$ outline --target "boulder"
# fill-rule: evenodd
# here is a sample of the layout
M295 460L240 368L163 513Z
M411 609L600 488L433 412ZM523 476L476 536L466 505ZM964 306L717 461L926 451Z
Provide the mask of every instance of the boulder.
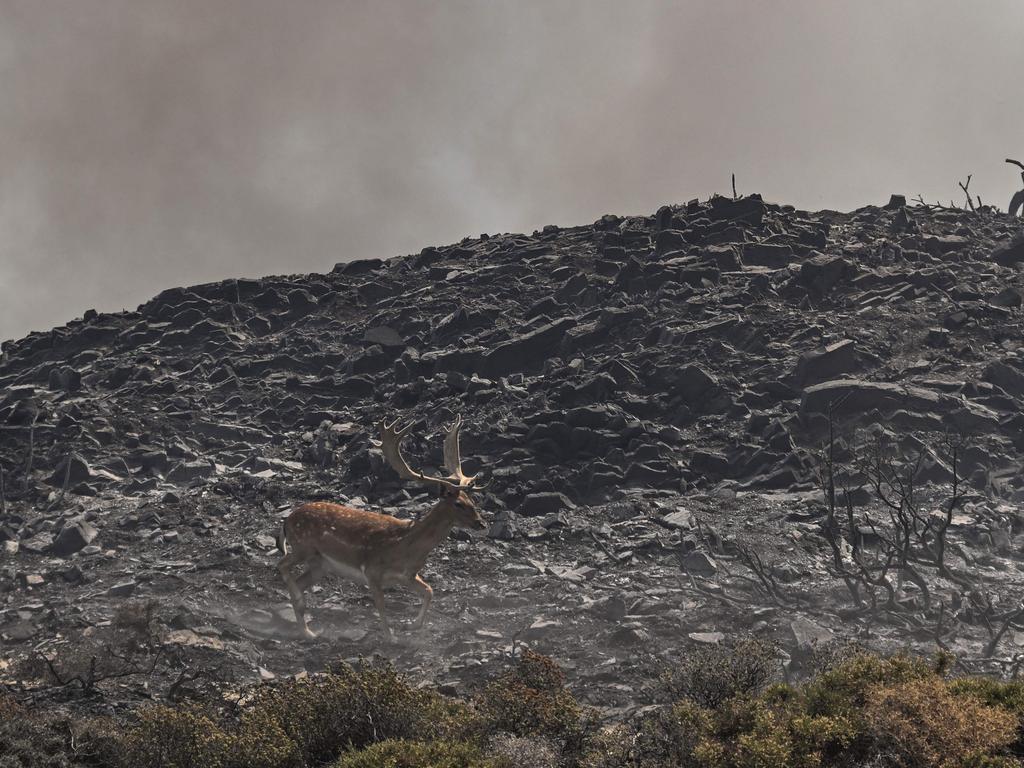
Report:
M565 317L547 324L502 343L484 353L480 365L479 374L493 378L536 367L544 359L555 356L563 338L569 330L576 326L577 322L574 317Z
M63 487L66 481L69 488L94 478L94 472L88 463L79 454L71 454L68 458L61 462L51 476L46 481L50 486Z
M857 353L856 343L852 340L847 339L826 346L824 349L807 353L800 357L792 373L793 382L798 388L834 379L843 374L855 373L861 369L862 365Z
M49 550L53 554L62 557L67 557L79 551L91 543L98 536L98 531L89 523L83 520L76 520L65 523L57 535Z
M518 511L521 515L529 517L541 517L567 510L573 510L577 506L565 494L558 492L542 492L527 495L523 500Z
M1024 261L1024 236L1017 236L1010 241L996 248L991 255L991 260L1003 266L1011 266L1019 264Z
M831 292L836 285L853 277L857 271L856 266L846 258L839 256L817 254L802 263L798 277L798 282L809 291L819 296L824 296Z

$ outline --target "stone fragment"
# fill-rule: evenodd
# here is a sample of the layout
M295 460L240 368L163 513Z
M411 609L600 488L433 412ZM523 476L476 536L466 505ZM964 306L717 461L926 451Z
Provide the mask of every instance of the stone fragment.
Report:
M706 577L714 576L718 572L719 566L708 554L700 551L694 551L685 556L681 562L682 568L688 573L699 576Z
M1024 236L1018 236L1009 242L997 247L991 256L992 261L1003 266L1011 266L1019 264L1024 261Z
M834 635L832 631L811 620L804 617L799 617L789 623L790 630L796 648L802 651L809 651L817 645L822 645L832 640Z
M552 356L569 330L576 326L577 322L573 317L565 317L520 335L485 352L480 362L480 369L478 373L485 376L496 377L531 368L539 363L542 359Z
M69 457L62 461L51 476L46 480L49 485L62 488L66 481L69 488L81 483L89 481L94 477L94 473L87 461L77 454L72 453Z
M363 335L363 341L371 344L375 344L385 347L404 347L406 342L403 338L395 329L388 326L379 326L367 329Z
M20 541L20 548L25 551L35 554L42 554L49 550L54 540L54 534L45 531L36 534L27 539Z
M717 645L723 642L725 638L724 632L694 632L688 634L688 637L699 644L706 645Z
M523 500L518 513L524 516L529 517L545 516L567 510L572 510L576 508L576 504L564 494L559 492L541 492L527 495Z
M111 597L126 597L132 595L138 586L137 582L133 580L130 580L116 583L107 589L106 594Z
M66 522L57 535L49 551L53 554L62 557L67 557L79 551L92 542L98 534L97 529L85 520L75 520Z
M662 522L669 527L685 530L689 530L693 528L693 518L692 513L688 510L682 509L670 513L662 518Z
M792 377L796 386L801 387L835 379L844 374L856 373L862 366L857 351L856 343L852 340L846 339L827 346L823 349L807 353L800 357L793 371Z

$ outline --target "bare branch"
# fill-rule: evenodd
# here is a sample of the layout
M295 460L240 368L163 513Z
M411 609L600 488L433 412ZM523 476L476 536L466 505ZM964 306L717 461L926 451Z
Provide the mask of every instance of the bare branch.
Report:
M967 205L973 213L975 211L975 207L972 201L971 196L968 190L972 177L969 173L966 183L959 183L960 188L964 191L966 197Z

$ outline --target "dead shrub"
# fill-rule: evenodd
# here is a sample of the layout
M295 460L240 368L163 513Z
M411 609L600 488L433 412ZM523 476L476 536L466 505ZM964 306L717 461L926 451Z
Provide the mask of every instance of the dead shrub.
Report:
M331 764L331 768L528 768L528 764L518 766L485 756L478 746L465 742L448 740L428 742L397 740L387 740L343 756Z
M753 638L741 639L730 646L713 646L699 649L685 655L676 667L663 675L663 683L672 700L687 699L702 707L714 709L729 699L741 695L756 695L779 675L780 667L775 646Z
M558 762L558 753L550 741L544 738L535 736L517 736L506 733L495 735L488 744L488 752L494 761L500 765L512 768L526 767L535 768L557 768Z
M84 764L74 757L72 746L69 742L69 732L63 721L27 711L13 700L0 694L0 768L75 768Z

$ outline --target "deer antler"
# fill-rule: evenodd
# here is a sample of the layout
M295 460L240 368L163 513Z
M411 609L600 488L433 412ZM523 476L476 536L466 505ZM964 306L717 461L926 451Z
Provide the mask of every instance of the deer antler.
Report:
M380 424L381 430L382 453L390 465L402 479L413 480L427 484L432 484L447 487L451 489L459 489L460 485L445 479L426 475L411 469L401 454L400 447L400 441L411 428L412 424L408 425L403 429L396 429L397 419L389 425L384 419Z
M462 422L461 414L457 414L444 440L444 464L450 475L458 484L459 488L474 488L478 490L486 488L489 484L480 485L476 484L476 476L467 476L462 472L459 438Z

